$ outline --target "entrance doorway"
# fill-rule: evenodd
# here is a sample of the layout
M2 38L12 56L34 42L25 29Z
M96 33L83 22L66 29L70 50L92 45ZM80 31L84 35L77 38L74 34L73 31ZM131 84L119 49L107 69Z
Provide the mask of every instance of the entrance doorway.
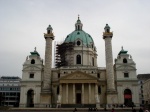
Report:
M76 104L81 104L81 93L76 93Z
M28 90L27 95L27 107L34 107L34 91L32 90Z
M132 94L130 89L125 89L124 94L124 103L126 106L133 107L134 105L132 101Z

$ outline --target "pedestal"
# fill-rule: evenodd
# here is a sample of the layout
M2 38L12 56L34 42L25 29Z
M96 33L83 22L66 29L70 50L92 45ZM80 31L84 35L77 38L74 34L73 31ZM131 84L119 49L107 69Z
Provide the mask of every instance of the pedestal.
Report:
M100 108L100 103L96 103L96 108Z
M114 104L118 104L117 92L113 92L111 93L107 93L107 102L108 108L112 108Z
M40 95L40 107L49 108L51 108L51 93L49 92L42 92Z

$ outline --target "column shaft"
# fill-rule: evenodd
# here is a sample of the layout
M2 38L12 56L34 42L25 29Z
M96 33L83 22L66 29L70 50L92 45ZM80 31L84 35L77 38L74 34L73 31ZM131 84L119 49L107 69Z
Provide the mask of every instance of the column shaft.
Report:
M60 84L59 87L59 95L62 96L62 84Z
M89 82L89 105L91 102L91 84Z
M68 84L66 84L66 102L68 105Z
M75 84L73 84L73 104L75 104Z
M49 38L44 39L46 40L45 55L45 65L44 70L43 85L43 90L46 91L50 91L51 85L51 70L52 56L52 39L48 37Z
M84 83L82 83L82 104L84 104Z
M108 38L105 38L105 46L106 60L106 67L107 81L107 91L110 92L115 91L114 78L113 62L112 49L111 38L110 37L106 37Z

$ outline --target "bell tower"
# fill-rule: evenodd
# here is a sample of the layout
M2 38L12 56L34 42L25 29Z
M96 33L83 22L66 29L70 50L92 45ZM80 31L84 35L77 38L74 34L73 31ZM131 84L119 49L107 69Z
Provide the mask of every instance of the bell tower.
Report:
M54 36L52 30L53 30L50 24L47 29L47 33L45 34L44 35L45 41L46 39L45 54L45 63L44 70L43 81L42 85L41 100L41 107L51 107L51 92L52 94L51 87L51 72L52 56L52 41L54 40Z

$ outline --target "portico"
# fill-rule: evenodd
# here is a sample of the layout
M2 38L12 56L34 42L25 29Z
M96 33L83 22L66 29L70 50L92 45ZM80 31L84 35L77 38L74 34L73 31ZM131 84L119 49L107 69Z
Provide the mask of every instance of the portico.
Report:
M61 97L60 102L62 104L83 104L81 105L88 104L96 104L96 101L99 101L98 92L98 81L96 77L88 75L88 74L82 72L76 71L78 72L75 72L71 74L65 76L61 78L60 77L59 84L60 82L59 87L59 96Z

